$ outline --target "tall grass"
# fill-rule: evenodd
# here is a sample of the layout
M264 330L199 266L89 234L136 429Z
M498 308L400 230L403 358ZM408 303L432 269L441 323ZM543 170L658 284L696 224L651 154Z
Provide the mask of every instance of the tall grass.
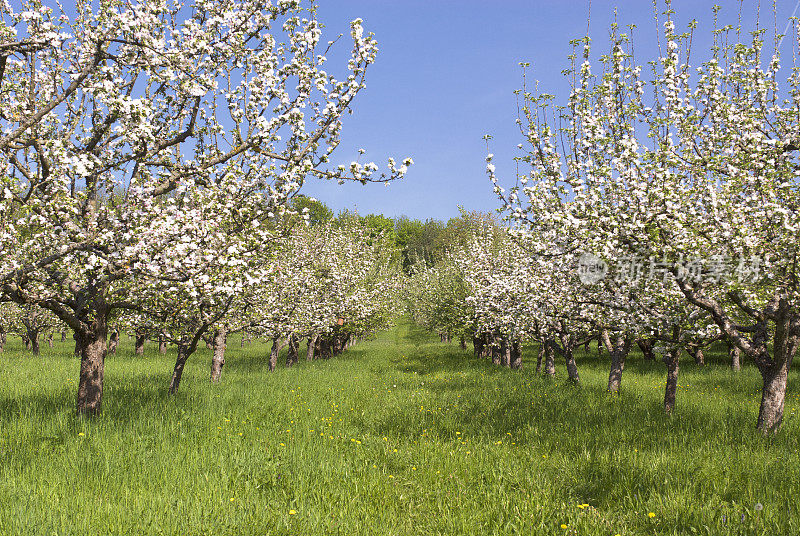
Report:
M618 534L800 534L797 375L792 371L784 428L776 438L763 438L754 429L759 397L759 373L747 365L739 374L727 370L720 355L709 354L709 366L682 365L677 412L669 418L661 411L665 367L633 356L627 365L619 397L604 392L608 363L593 351L579 359L582 386L566 385L563 366L555 380L536 376L529 361L521 372L497 368L404 323L334 359L266 372L267 345L253 344L241 349L231 340L221 385L208 383L210 352L202 350L188 363L178 395L166 394L174 355L159 356L152 345L144 357L136 357L124 336L120 353L107 359L104 413L99 419L78 419L73 412L78 363L65 343L32 358L13 339L0 359L0 534L28 535L111 534L263 535L268 534L496 534L611 535Z

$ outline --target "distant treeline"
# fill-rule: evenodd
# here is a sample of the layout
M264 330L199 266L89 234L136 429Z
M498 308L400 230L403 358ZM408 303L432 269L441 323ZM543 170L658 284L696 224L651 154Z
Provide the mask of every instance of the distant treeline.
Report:
M337 215L322 201L299 195L293 199L293 208L299 212L307 209L309 225L318 225L337 218L357 217L370 228L374 229L376 234L381 233L396 244L401 256L403 270L407 273L412 272L414 266L430 267L438 263L446 252L456 246L460 246L469 236L469 229L476 218L497 223L491 214L463 211L459 217L452 218L445 222L433 219L419 220L403 216L392 218L379 214L360 215L346 210Z

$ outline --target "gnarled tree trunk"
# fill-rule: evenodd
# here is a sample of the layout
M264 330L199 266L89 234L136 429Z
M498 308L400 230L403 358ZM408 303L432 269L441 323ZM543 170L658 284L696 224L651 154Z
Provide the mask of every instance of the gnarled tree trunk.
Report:
M299 339L295 334L291 334L288 339L288 348L286 360L286 366L291 367L299 362Z
M144 347L146 339L145 333L138 330L135 334L135 355L144 355Z
M307 361L311 361L315 359L316 355L315 351L319 334L314 333L307 339L307 353L306 357Z
M575 359L573 350L573 348L565 349L564 355L567 369L568 373L568 378L570 382L577 384L580 382L577 365Z
M667 366L667 375L664 399L664 409L667 414L671 414L675 408L679 369L679 360L681 353L681 349L677 347L668 352L663 358Z
M107 348L107 320L103 312L98 312L89 330L75 333L76 346L79 351L81 360L76 407L77 413L81 415L95 415L100 413L102 409L102 401L104 374L104 364Z
M730 368L734 371L738 372L741 368L740 358L741 354L741 350L735 345L730 345L729 350Z
M114 329L111 333L109 338L108 349L108 354L114 354L116 353L119 341L119 329Z
M187 335L177 343L177 357L176 362L171 379L169 387L169 394L175 394L178 390L186 363L189 357L196 351L198 343L206 332L209 326L208 324L201 324L199 328L195 331L190 340Z
M636 342L642 352L644 359L650 361L655 361L655 353L653 350L654 343L652 339L638 339Z
M177 345L177 357L173 372L169 386L168 394L175 394L178 390L186 363L190 354L189 344L183 341Z
M607 390L613 393L617 393L620 387L626 359L631 347L631 339L621 334L617 334L612 341L608 331L604 329L601 334L602 341L611 357L611 365L608 382Z
M213 338L213 352L211 366L210 381L217 384L220 380L223 367L225 363L225 353L226 347L227 331L225 327L221 327L215 331Z
M766 359L766 355L756 361L763 379L762 396L756 428L765 434L775 433L780 429L784 410L788 373L800 340L796 334L792 333L792 321L786 313L784 317L775 322L775 330L773 338L773 354L771 359Z
M552 341L547 340L545 344L545 374L552 377L555 376L555 353Z
M505 337L500 337L500 362L501 366L506 367L510 367L511 363L511 345L509 344L509 340Z
M568 380L573 383L578 384L580 381L577 366L574 355L575 341L571 335L561 335L561 342L560 346L554 339L551 343L553 349L564 357L568 375Z
M475 358L479 358L483 356L483 337L479 334L474 334L472 338L473 340L473 351Z
M268 366L268 370L271 372L275 370L277 366L278 358L281 347L280 340L279 336L272 339L272 345L269 357Z
M688 345L686 348L687 353L694 359L696 365L700 366L704 366L705 364L704 354L703 353L702 348L696 345Z
M522 369L522 349L521 344L519 340L514 340L511 345L511 365L510 363L511 368L517 370Z
M501 342L496 336L492 341L490 346L491 350L492 363L499 366L502 360L501 349Z
M29 342L29 348L33 355L38 356L40 353L40 345L39 336L40 334L38 330L27 330L27 338Z

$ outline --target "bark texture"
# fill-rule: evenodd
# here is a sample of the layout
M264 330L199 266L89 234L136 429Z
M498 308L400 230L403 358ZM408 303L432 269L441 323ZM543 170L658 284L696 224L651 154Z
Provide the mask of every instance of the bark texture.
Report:
M741 354L741 350L736 346L730 346L729 351L730 367L732 370L737 372L741 370L741 360L740 358Z
M115 329L111 333L109 337L108 348L108 354L115 354L119 343L119 330Z
M607 388L609 392L615 393L619 392L626 359L631 347L631 339L621 334L615 334L613 339L607 330L603 330L601 336L602 342L611 357L611 364Z
M286 360L286 366L291 367L299 362L299 340L296 335L292 334L287 340L288 348Z
M169 394L173 394L177 393L181 380L184 368L190 354L189 348L187 343L183 342L177 345L177 357L173 372L169 386Z
M107 327L105 314L100 313L87 331L75 333L76 346L80 352L81 361L76 406L77 413L81 415L98 415L102 409L102 403L104 372L104 364L107 348Z
M549 376L555 376L555 360L554 362L555 354L553 346L552 341L547 341L545 345L545 374Z
M653 349L654 345L654 341L651 339L638 339L637 343L642 353L645 360L651 361L655 361L655 353Z
M311 361L315 359L316 355L315 350L318 337L318 334L314 333L308 338L307 343L307 352L306 357L307 361Z
M522 362L522 347L520 341L516 340L512 342L510 350L511 350L511 368L517 370L522 369L523 365Z
M668 352L664 357L667 367L667 376L664 399L664 409L667 414L671 414L674 410L676 403L676 394L678 382L679 366L679 360L681 352L679 347Z
M216 330L213 337L213 350L211 366L210 381L213 383L217 383L220 381L223 367L225 363L225 354L227 338L227 332L224 327Z
M142 332L137 331L135 335L135 355L144 355L144 347L146 339L146 335Z
M281 347L280 337L274 337L272 340L272 345L269 357L268 366L268 370L271 372L275 370L277 366L278 358Z

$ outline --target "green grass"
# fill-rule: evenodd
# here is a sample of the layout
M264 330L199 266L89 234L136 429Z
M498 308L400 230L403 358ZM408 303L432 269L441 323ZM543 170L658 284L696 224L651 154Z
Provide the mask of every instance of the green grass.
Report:
M405 323L335 359L266 372L267 344L230 345L222 385L208 384L209 351L192 356L177 396L165 394L175 355L158 356L152 344L143 358L133 356L131 343L124 337L120 353L107 360L104 414L93 420L78 419L73 412L78 363L66 342L34 359L11 340L0 362L0 535L122 534L243 535L293 534L392 535L448 534L603 535L659 534L800 534L797 375L793 370L784 429L776 438L763 438L753 429L758 406L759 375L750 365L736 375L713 352L707 358L721 362L701 368L688 363L682 367L676 414L667 418L661 411L665 367L633 356L626 368L621 396L605 394L608 359L580 355L581 387L567 385L561 362L555 380L537 376L532 368L533 349L526 349L526 369L518 372L496 368Z

